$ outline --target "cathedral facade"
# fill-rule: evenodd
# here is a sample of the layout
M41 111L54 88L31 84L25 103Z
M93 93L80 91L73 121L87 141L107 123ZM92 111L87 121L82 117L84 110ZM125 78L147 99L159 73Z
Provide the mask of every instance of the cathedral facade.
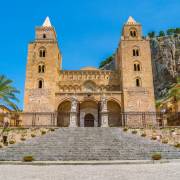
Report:
M137 23L131 16L124 25L120 41L116 52L115 53L115 70L104 70L91 67L86 67L79 70L62 70L62 56L58 44L55 30L48 17L47 17L43 25L36 28L36 36L34 41L29 44L26 71L25 91L24 102L24 113L29 114L22 122L26 125L48 125L53 123L53 125L61 127L74 127L78 126L83 127L96 127L100 126L104 127L111 126L122 126L125 120L127 124L137 124L142 120L140 116L127 116L127 114L147 112L155 112L155 106L153 80L151 60L150 44L148 38L143 38L141 24ZM33 122L34 115L36 115L36 121ZM153 119L149 119L149 122L153 122Z

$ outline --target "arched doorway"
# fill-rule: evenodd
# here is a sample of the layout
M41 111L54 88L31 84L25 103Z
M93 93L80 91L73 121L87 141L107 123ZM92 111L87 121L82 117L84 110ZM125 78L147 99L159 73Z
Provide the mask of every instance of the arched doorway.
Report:
M61 103L58 108L57 124L58 127L68 127L70 122L70 116L71 102L69 101L65 101Z
M99 108L98 108L98 103L96 103L96 101L93 101L93 100L87 100L80 103L80 108L79 108L79 111L80 111L80 123L79 124L80 124L80 127L85 127L85 125L87 125L88 124L88 120L89 120L90 125L88 125L89 127L90 125L92 126L93 125L94 127L98 127L99 124L99 121L98 120L99 120ZM85 119L87 120L87 122L86 122L87 124L85 124ZM91 121L91 119L94 119L94 122ZM85 117L87 117L85 118ZM93 124L92 124L93 123Z
M108 122L110 127L115 127L122 126L121 110L121 108L119 104L115 101L113 100L111 100L107 102L108 114Z
M89 113L90 114L86 114L84 118L84 127L94 127L94 116L93 115Z

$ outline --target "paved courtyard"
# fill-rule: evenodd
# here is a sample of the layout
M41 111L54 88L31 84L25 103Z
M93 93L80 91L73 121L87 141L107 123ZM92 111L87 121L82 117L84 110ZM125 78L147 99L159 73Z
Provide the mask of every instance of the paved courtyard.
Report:
M0 179L3 180L153 180L180 180L180 163L166 163L164 164L147 164L113 165L60 165L42 166L20 165L0 165Z

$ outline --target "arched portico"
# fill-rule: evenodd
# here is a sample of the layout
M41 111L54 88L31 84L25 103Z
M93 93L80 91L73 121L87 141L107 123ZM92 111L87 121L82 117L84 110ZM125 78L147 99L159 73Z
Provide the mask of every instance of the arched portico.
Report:
M107 117L107 126L114 127L122 126L121 109L120 102L117 100L113 98L107 98L107 110L105 111L102 110L102 102L101 104L102 99L89 98L88 96L88 98L80 99L77 98L77 103L75 111L71 112L72 110L72 99L65 99L62 101L60 103L57 110L58 114L57 119L57 126L62 127L69 127L70 125L71 120L70 116L73 114L76 120L75 121L75 127L100 127L100 126L104 127L101 121L102 121L102 115L106 115Z
M121 110L121 108L118 102L112 99L113 100L108 100L107 104L108 114L108 123L110 127L115 127L122 126Z
M71 101L66 100L62 102L61 102L59 106L58 105L57 116L57 126L60 127L68 127L70 122L70 113L71 105Z

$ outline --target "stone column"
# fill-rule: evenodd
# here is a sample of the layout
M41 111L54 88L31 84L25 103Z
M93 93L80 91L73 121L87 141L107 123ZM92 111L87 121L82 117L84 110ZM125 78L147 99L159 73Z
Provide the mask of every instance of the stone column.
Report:
M109 126L108 123L108 116L107 103L107 99L104 94L101 99L101 127L108 127Z
M77 127L77 99L74 95L74 97L72 97L71 107L70 116L70 122L69 127Z
M163 123L162 121L164 127L166 127L168 125L167 120L167 115L165 114L163 114L163 121L162 119Z

